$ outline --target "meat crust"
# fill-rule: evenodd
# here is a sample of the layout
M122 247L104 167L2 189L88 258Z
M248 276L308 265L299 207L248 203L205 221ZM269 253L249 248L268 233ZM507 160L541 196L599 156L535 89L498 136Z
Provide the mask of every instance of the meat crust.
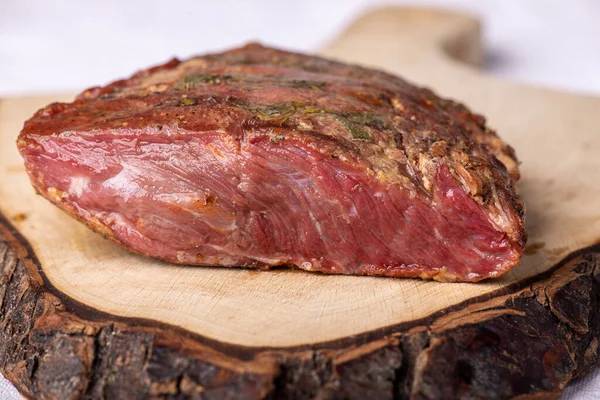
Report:
M43 196L96 231L135 252L175 263L263 268L287 265L324 273L432 278L443 281L476 281L501 275L518 263L525 243L524 206L514 187L519 175L516 153L485 125L485 119L461 105L385 72L251 44L237 49L168 63L136 73L133 77L83 91L73 103L53 103L42 109L26 122L17 142L34 188Z

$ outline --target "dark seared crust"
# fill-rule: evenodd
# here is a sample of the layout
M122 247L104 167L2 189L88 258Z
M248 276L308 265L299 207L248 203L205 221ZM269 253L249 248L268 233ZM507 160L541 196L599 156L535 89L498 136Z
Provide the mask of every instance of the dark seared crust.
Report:
M526 240L523 203L517 194L515 183L519 176L515 152L487 127L483 117L472 113L461 104L436 96L432 91L414 86L395 76L384 72L251 44L228 52L197 57L183 62L174 59L165 64L138 72L129 79L117 81L105 87L92 88L81 93L73 103L54 103L40 110L25 124L18 141L21 150L34 142L28 138L77 132L104 134L112 130L159 131L166 126L187 132L218 131L238 141L244 141L256 130L271 130L273 141L283 134L314 146L325 156L339 158L360 169L368 170L380 180L400 185L417 196L432 197L437 165L446 164L454 178L461 183L467 193L482 206L499 231L504 231L516 247L522 251Z

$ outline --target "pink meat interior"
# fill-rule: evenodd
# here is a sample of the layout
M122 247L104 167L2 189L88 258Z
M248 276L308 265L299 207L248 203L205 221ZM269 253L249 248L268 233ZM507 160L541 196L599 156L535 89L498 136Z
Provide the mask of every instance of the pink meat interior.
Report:
M138 253L185 264L264 267L291 264L304 269L335 273L425 277L442 276L444 280L477 280L500 275L519 261L520 249L490 221L485 209L468 195L443 161L438 163L432 184L432 195L428 196L405 190L398 184L387 185L358 169L333 157L327 160L312 146L292 138L278 141L267 135L254 134L239 141L218 131L196 133L165 127L159 131L113 130L105 134L94 132L29 137L29 144L21 150L34 186L61 207L95 226L107 226L117 241Z

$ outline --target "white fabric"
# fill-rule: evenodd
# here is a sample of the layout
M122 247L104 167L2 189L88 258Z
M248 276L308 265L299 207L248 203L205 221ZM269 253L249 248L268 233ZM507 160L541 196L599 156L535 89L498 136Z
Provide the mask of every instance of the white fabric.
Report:
M217 1L167 0L92 0L84 2L76 0L20 0L16 1L0 1L0 95L77 90L125 76L139 68L166 60L174 55L183 57L209 50L217 50L252 40L308 51L316 49L364 10L383 4L410 2L399 0L221 0ZM516 80L580 91L600 94L600 0L422 0L409 3L432 4L445 8L465 10L482 17L490 56L488 68L496 74Z
M138 68L166 60L174 55L182 57L239 44L253 39L288 48L309 51L316 49L363 10L381 3L407 3L402 0L311 0L295 1L273 0L223 0L208 2L189 0L106 0L82 1L74 0L34 0L0 1L0 96L81 89L127 75ZM594 0L445 0L414 0L409 3L434 4L445 8L466 10L478 15L485 21L486 47L490 52L487 68L493 73L513 80L600 95L600 1ZM563 400L583 400L600 399L600 371L573 384L566 390ZM19 397L0 375L0 400L13 400Z
M574 382L566 388L561 399L562 400L600 400L600 367L590 374Z
M4 378L2 374L0 374L0 400L21 400L22 398L19 393L11 383Z

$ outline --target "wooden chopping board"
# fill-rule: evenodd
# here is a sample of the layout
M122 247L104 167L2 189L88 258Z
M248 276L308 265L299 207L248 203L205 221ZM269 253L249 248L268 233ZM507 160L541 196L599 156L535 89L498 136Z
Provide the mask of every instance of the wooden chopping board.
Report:
M482 59L478 21L470 17L433 11L394 8L374 11L360 18L320 53L327 56L382 68L462 102L486 117L502 138L515 147L522 164L520 189L527 206L528 247L519 266L503 278L479 284L448 284L416 280L334 276L286 270L261 272L238 269L181 267L133 255L93 233L33 193L14 143L22 124L36 109L53 101L69 101L72 96L0 99L0 371L30 398L140 398L173 396L207 398L492 398L557 398L566 384L599 364L600 312L600 99L512 84L491 77L474 68Z

